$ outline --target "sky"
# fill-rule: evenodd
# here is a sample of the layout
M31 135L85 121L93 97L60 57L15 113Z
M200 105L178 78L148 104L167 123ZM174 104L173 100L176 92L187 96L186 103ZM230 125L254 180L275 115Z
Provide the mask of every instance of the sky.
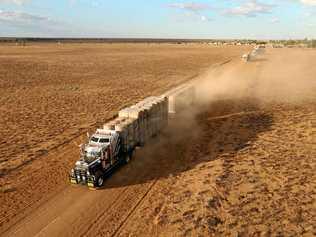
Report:
M254 39L281 39L316 38L316 0L203 0L197 1L151 0L0 0L0 37L98 37L121 38L156 38L221 39L241 38Z

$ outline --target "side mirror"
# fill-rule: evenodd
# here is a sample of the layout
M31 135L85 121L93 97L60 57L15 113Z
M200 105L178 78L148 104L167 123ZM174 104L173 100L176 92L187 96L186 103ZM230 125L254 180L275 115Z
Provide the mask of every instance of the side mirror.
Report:
M85 146L86 145L82 144L78 147L80 147L80 152L83 156L85 150Z

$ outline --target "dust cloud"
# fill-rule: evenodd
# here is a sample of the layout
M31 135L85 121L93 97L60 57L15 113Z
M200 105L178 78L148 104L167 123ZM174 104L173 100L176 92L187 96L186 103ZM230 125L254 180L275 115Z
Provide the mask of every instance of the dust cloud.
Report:
M241 60L236 59L229 63L218 67L212 68L198 77L195 82L196 98L194 105L187 107L170 120L169 125L161 137L161 142L150 148L148 152L153 153L161 148L161 143L165 148L167 145L172 149L176 149L187 140L196 139L203 134L203 125L199 119L204 114L208 113L208 116L215 119L222 116L227 117L244 113L264 111L286 106L296 106L310 104L311 108L315 108L316 86L312 70L313 58L316 54L307 50L280 50L276 53L272 53L268 50L263 54L258 56L253 60L247 63Z
M270 55L269 51L254 60L246 63L241 60L235 60L230 63L211 69L200 76L195 80L196 96L196 100L194 104L175 114L169 121L168 127L156 138L151 141L141 151L137 151L138 155L149 159L138 163L144 168L149 166L148 162L159 162L154 165L157 169L157 173L162 174L161 167L164 162L165 166L165 173L172 173L182 167L171 168L172 164L176 166L186 166L186 161L181 160L187 145L192 141L198 141L205 131L204 125L211 119L224 119L245 114L258 113L279 107L300 105L311 102L311 106L314 106L316 88L310 68L312 62L307 52L293 50L289 51L281 51ZM299 59L294 65L293 58ZM289 56L293 59L288 60ZM223 130L223 133L228 132Z
M288 51L280 50L272 55L268 50L266 54L260 56L250 62L246 63L240 61L234 62L234 65L224 66L224 68L212 70L202 75L196 86L198 103L204 105L213 101L224 99L235 99L248 98L263 103L276 103L299 104L307 102L311 102L315 101L316 81L313 77L313 63L316 58L311 50L294 50Z

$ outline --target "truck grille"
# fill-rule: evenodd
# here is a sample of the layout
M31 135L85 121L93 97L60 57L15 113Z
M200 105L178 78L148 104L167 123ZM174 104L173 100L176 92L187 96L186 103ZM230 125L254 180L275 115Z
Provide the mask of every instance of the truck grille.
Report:
M86 177L87 175L87 174L86 170L75 170L75 175L77 179L79 176L81 181L82 179L82 177Z

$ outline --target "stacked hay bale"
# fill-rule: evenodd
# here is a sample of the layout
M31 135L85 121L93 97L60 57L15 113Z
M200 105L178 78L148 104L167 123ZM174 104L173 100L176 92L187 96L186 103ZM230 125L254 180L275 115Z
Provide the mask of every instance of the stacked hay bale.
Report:
M122 122L116 125L115 127L115 131L119 133L120 133L121 143L123 147L122 148L124 152L128 152L132 147L132 144L130 144L130 134L131 130L127 123L124 123L122 120Z
M125 120L125 124L130 126L130 128L133 133L133 137L130 137L130 139L133 139L133 144L140 144L144 142L144 125L145 115L143 111L132 107L129 107L119 111L119 118Z
M125 152L129 152L134 149L136 145L144 145L150 138L159 134L168 124L169 115L173 113L177 113L188 108L188 107L192 106L195 100L195 87L190 83L189 83L172 90L161 96L152 96L145 99L130 107L123 109L118 113L118 117L105 124L102 129L96 130L103 133L119 133L123 151Z
M134 119L117 117L119 118L117 118L107 123L103 126L103 131L114 132L118 132L120 135L121 140L123 147L122 147L125 152L129 151L130 149L136 145L138 139L137 134L137 124L136 124Z
M147 140L152 137L157 135L168 123L168 97L149 97L133 106L124 109L119 112L119 119L125 119L132 125L134 134L134 140L137 144L144 145Z
M144 145L150 138L159 134L163 128L165 128L168 124L168 119L170 114L177 113L193 105L195 98L195 87L190 83L174 89L159 97L153 96L147 98L130 107L123 109L118 113L118 117L104 125L102 131L118 132L122 141L123 149L126 152L138 145Z
M169 110L169 101L168 97L163 95L164 96L161 96L162 103L161 104L161 129L166 127L168 126Z

